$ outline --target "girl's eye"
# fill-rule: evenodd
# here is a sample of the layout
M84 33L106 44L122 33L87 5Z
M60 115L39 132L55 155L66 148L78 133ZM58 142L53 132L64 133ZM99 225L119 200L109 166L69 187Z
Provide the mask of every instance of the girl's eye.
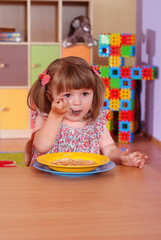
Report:
M83 92L83 96L87 96L88 94L88 92Z
M63 96L67 98L68 98L72 95L68 93Z

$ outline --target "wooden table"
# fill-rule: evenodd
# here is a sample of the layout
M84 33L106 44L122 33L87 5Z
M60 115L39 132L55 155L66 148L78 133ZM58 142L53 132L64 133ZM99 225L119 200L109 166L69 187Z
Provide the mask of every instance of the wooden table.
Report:
M79 178L70 178L53 175L49 173L42 172L33 168L25 168L21 167L9 168L0 168L0 239L3 240L96 240L145 240L161 240L161 165L156 166L152 165L145 165L144 169L131 168L119 166L110 171L92 176Z

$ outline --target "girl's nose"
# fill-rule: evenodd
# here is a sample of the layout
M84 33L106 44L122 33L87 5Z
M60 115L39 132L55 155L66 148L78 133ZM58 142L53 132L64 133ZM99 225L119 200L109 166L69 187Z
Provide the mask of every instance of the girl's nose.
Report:
M80 96L74 96L73 100L73 104L76 105L80 105L81 104L81 100Z

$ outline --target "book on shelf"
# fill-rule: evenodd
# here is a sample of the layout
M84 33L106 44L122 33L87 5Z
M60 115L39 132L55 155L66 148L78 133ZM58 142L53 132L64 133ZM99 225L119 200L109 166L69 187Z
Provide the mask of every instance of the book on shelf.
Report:
M22 36L20 32L0 32L0 41L11 42L20 42L22 40Z
M7 32L7 33L11 32L15 32L15 28L10 28L4 27L0 27L0 33L3 32Z
M5 38L1 38L0 36L0 42L20 42L21 40L21 38L7 38L9 39Z

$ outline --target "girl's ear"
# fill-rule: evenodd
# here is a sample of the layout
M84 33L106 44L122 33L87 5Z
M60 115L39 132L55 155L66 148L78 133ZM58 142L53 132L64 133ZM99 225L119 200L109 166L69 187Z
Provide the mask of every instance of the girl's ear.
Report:
M47 99L48 98L51 103L53 102L53 99L50 91L48 89L46 92Z

